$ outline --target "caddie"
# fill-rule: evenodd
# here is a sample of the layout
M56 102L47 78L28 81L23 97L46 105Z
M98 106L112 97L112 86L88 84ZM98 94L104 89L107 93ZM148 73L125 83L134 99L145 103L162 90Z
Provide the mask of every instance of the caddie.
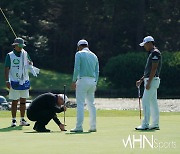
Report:
M137 130L148 130L146 129L153 130L159 130L159 109L157 99L157 89L158 89L160 84L160 80L159 75L160 75L162 59L161 56L161 52L156 48L154 39L152 36L148 36L144 38L142 43L138 44L143 47L144 47L147 52L148 52L148 56L144 71L144 75L143 76L140 80L136 81L136 86L139 87L143 81L144 83L144 91L142 99L142 104L143 108L144 118L141 125L140 126L135 128ZM150 119L150 115L152 118L152 123L149 127Z
M5 61L5 77L6 85L9 90L9 99L13 100L12 101L11 111L12 115L12 120L11 127L13 127L17 125L16 118L17 106L19 99L20 101L20 117L21 117L20 121L20 125L23 126L29 126L30 124L24 119L26 106L26 100L29 96L29 92L30 84L28 72L29 72L30 69L34 76L37 76L36 71L38 74L37 70L34 70L32 61L29 56L27 52L23 49L26 45L24 44L24 40L21 38L16 38L14 41L14 43L12 45L14 49L10 52L7 55Z

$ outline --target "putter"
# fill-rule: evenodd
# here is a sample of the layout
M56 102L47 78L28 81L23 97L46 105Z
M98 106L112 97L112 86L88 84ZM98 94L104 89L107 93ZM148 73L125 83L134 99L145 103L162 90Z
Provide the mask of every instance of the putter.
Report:
M13 33L15 37L16 39L17 37L17 36L12 27L6 16L3 11L2 8L0 8L1 12L3 15L8 25Z
M139 104L139 110L140 114L139 112L140 116L140 121L141 119L141 105L140 100L141 96L140 91L140 86L138 86L138 92Z
M66 89L66 85L64 85L64 107L66 107L65 99ZM64 113L64 126L66 126L65 121L65 110ZM62 131L68 131L66 129Z

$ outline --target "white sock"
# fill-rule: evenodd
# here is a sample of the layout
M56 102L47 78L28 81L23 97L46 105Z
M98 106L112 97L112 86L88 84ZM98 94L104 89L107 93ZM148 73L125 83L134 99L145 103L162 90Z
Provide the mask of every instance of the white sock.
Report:
M16 118L12 118L12 120L16 120Z
M25 117L21 117L21 120L25 119L23 118Z

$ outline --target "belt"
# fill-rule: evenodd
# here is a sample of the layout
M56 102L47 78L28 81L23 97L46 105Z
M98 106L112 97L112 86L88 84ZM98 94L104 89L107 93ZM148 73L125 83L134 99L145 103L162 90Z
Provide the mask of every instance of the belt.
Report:
M153 76L156 77L160 77L157 75ZM144 78L150 78L148 77L150 76L146 77Z
M161 78L157 77L153 77L153 79L154 79L156 80ZM144 81L149 80L149 77L143 79L146 80Z
M84 79L82 78L89 79L95 79L95 77L79 77L79 79Z

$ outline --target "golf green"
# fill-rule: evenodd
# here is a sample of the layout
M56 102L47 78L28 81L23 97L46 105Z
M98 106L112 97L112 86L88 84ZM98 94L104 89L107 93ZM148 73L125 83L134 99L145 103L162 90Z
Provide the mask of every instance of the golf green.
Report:
M9 112L0 112L0 154L58 154L80 154L113 154L146 153L146 154L153 153L153 154L158 153L180 153L180 113L161 113L160 122L160 131L136 131L133 129L141 123L138 116L138 112L134 111L97 111L98 115L97 120L97 132L93 133L88 132L89 126L88 124L89 120L87 116L85 117L84 122L84 132L75 134L68 131L75 126L76 119L74 116L74 110L70 112L73 112L72 117L68 116L66 120L68 132L61 132L55 123L52 120L47 126L48 129L51 129L52 133L37 133L32 129L33 125L33 122L31 122L31 126L27 127L22 127L18 126L13 128L9 128L11 120ZM125 116L128 112L130 116ZM19 116L17 119L19 125ZM110 116L110 112L112 112L112 116ZM63 119L63 116L58 118Z

